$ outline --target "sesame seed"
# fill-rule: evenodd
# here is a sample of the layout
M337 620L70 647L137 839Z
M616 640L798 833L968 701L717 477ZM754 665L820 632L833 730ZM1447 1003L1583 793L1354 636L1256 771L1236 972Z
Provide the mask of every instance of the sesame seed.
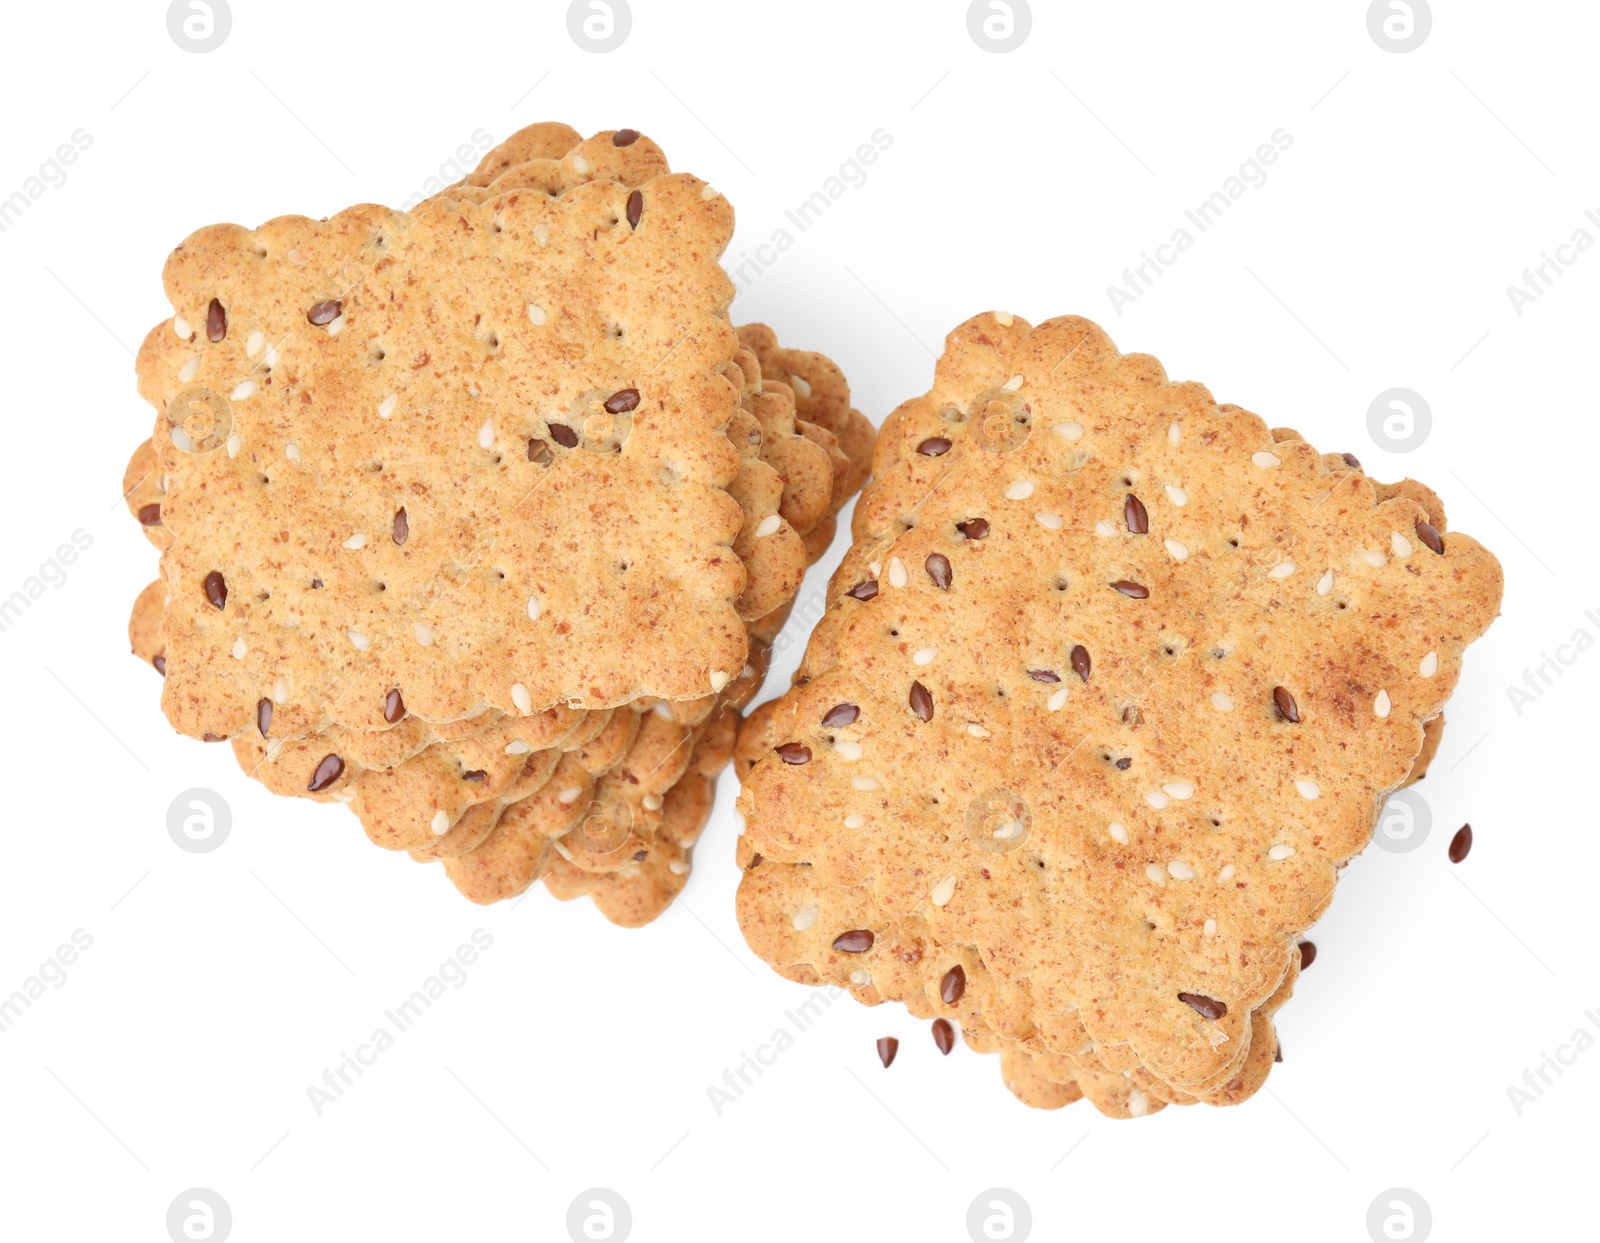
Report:
M1195 870L1185 862L1178 860L1173 860L1167 866L1167 871L1173 879L1184 881L1193 879L1197 876Z
M510 755L517 755L526 754L531 751L531 747L529 743L521 739L517 739L507 744L504 749L504 753Z
M1376 716L1380 718L1387 718L1390 714L1392 704L1388 692L1384 689L1380 689L1374 700L1373 709Z
M383 419L389 419L396 409L398 402L398 396L392 394L385 397L380 403L377 409L378 416Z
M450 820L448 814L440 808L433 813L430 824L431 830L435 836L442 836L448 832L450 827Z
M1175 421L1169 425L1168 434L1169 443L1176 448L1181 443L1181 428L1179 423Z
M789 379L796 396L802 399L806 399L812 397L812 388L809 383L804 377L797 375L791 375Z
M1154 863L1146 864L1145 873L1148 879L1153 883L1157 885L1165 885L1166 874L1159 864Z
M231 434L226 441L226 448L229 458L236 457L242 445L242 438L237 434Z
M1275 468L1281 464L1281 459L1269 452L1261 451L1253 454L1251 460L1258 467L1264 469Z
M193 335L192 327L187 319L180 315L173 318L172 323L175 335L184 340L190 340Z
M898 556L891 558L888 568L888 577L890 585L897 588L903 588L907 586L909 580L908 569Z
M1374 568L1381 568L1386 564L1387 558L1380 550L1362 550L1359 554L1360 558L1368 565Z
M1320 787L1316 782L1306 779L1297 779L1294 784L1300 795L1307 800L1314 800L1320 796Z
M541 610L539 602L536 596L530 596L527 601L526 606L526 611L530 620L538 620Z
M1221 711L1226 712L1233 711L1233 700L1227 693L1219 691L1214 693L1210 697L1210 701L1214 707Z
M1268 852L1270 858L1276 861L1281 861L1294 855L1295 851L1293 847L1282 843L1273 845Z
M1223 881L1231 880L1236 875L1236 866L1230 863L1223 866L1219 873L1219 879Z
M803 932L808 930L816 923L820 913L819 907L815 904L807 904L798 909L792 917L792 926L797 931Z
M180 382L185 383L191 382L199 370L200 358L198 354L187 361L177 372L177 377Z
M554 841L552 844L555 850L569 863L574 862L574 860L570 850L561 841Z
M1129 835L1125 826L1119 822L1113 822L1108 827L1108 832L1112 839L1120 843L1125 844L1129 841Z
M413 631L414 637L419 644L424 647L431 646L434 640L434 632L424 623L418 622L413 624Z
M540 223L535 226L533 232L536 243L541 247L547 247L549 239L549 230L547 225Z
M366 635L356 631L352 630L347 632L347 636L354 647L360 651L367 651L370 646L370 639Z
M842 739L835 742L834 748L841 758L847 761L856 761L862 759L863 749L860 743Z
M1085 430L1082 425L1075 421L1069 420L1054 425L1052 429L1055 434L1070 442L1075 442L1083 436Z
M1394 531L1391 535L1391 549L1395 557L1406 558L1412 555L1413 548L1411 543L1404 535Z
M574 787L563 788L558 795L558 802L564 805L569 805L576 800L583 792L582 787Z
M720 193L714 186L708 183L702 187L701 194L702 201L709 201L719 197Z
M264 346L264 335L259 329L251 333L247 340L246 349L247 356L252 358L261 351Z
M248 649L246 642L242 637L238 637L235 641L231 649L232 656L236 659L243 659L247 653Z
M525 685L519 682L512 685L510 689L510 696L514 705L522 714L527 715L533 711L533 705L531 695Z
M1292 561L1281 561L1272 567L1268 573L1269 577L1275 579L1285 578L1295 573L1296 567Z
M1189 550L1184 544L1174 539L1169 538L1164 540L1164 547L1175 561L1182 562L1188 558Z
M878 578L881 574L881 561L874 561L869 564L869 570L873 578Z
M676 875L686 875L690 870L690 865L680 860L673 859L668 862L668 867L669 871Z
M1429 651L1422 659L1419 665L1419 675L1424 678L1431 678L1436 674L1438 667L1438 659L1436 651Z
M1149 1101L1147 1093L1140 1089L1136 1089L1129 1095L1128 1110L1131 1117L1142 1117L1147 1115L1149 1108Z
M847 828L854 829L858 829L865 826L867 819L864 815L857 813L851 813L845 817L844 823Z
M590 166L586 158L580 155L574 155L573 160L573 165L574 171L580 175L585 175L589 172Z
M731 675L725 671L713 670L708 677L713 693L720 692L732 679Z
M330 337L337 336L342 330L345 324L345 318L341 313L327 325L327 332Z
M1024 831L1025 826L1018 819L1007 822L994 830L992 836L998 840L1012 840L1020 836Z
M1047 701L1047 707L1050 712L1060 711L1068 701L1068 689L1063 686L1049 694Z
M869 985L872 981L872 976L867 970L858 968L851 973L850 978L850 982L857 986L864 986Z
M756 537L761 538L774 534L781 528L781 518L774 514L764 517L758 525L755 532Z
M1151 807L1157 810L1165 809L1169 804L1169 796L1161 791L1149 791L1144 794L1144 798Z
M1005 495L1009 500L1023 500L1032 496L1034 491L1034 484L1028 480L1018 480L1010 485L1006 490Z
M642 805L648 810L654 811L660 809L664 802L663 795L652 793L644 796L642 800Z
M1172 798L1182 801L1191 798L1195 792L1195 787L1189 782L1180 780L1164 784L1163 791Z
M991 731L980 724L974 723L969 723L967 730L970 736L981 739L991 737Z
M1331 591L1334 584L1334 571L1330 568L1320 577L1316 585L1316 590L1318 595L1325 596Z
M994 317L1000 326L1009 328L1014 322L1014 318L1012 314L1008 312L1000 312L998 311L994 313Z
M491 448L495 441L495 431L492 417L484 423L477 432L477 439L480 447L487 449Z
M1096 523L1095 528L1095 535L1102 537L1109 537L1117 534L1117 529L1108 521L1101 520Z
M303 254L296 248L291 247L287 252L287 256L291 262L297 266L305 266L307 261Z
M1186 506L1188 498L1187 493L1181 488L1170 484L1165 486L1164 491L1170 502L1176 506L1181 507Z
M279 356L276 347L268 347L265 355L263 361L265 369L269 371L278 366Z
M297 461L301 460L301 452L297 444L291 442L285 446L285 455L288 460Z
M936 885L930 895L930 900L934 906L942 907L951 900L957 883L957 878L954 874L945 878Z
M851 778L851 784L854 789L863 792L873 792L882 790L882 785L879 780L870 776L858 775Z
M938 648L934 646L928 646L917 650L913 655L913 663L918 666L925 666L931 663L937 655Z
M275 679L272 697L277 704L284 704L289 700L291 692L290 685L286 677L281 676Z
M1053 513L1041 512L1034 515L1037 522L1047 530L1056 531L1062 529L1063 521L1059 515Z
M270 762L275 762L281 752L284 743L283 739L274 738L268 740L266 746L266 759Z
M547 318L546 312L536 304L530 302L527 307L527 314L530 321L537 326L545 325Z
M367 541L366 536L362 533L357 533L352 535L343 541L342 545L345 549L352 550L357 550L365 546Z
M1013 376L1002 385L1000 391L1009 393L1018 391L1023 383L1023 378L1020 374Z

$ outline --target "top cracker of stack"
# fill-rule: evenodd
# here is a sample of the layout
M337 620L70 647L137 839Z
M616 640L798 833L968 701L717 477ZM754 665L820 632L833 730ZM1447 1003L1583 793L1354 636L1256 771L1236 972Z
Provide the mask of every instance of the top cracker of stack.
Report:
M879 433L872 482L855 510L854 537L792 690L745 721L739 746L746 776L738 916L750 946L789 979L847 987L865 1005L899 999L918 1017L958 1019L974 1048L1000 1052L1007 1085L1028 1104L1056 1107L1085 1095L1111 1116L1140 1116L1172 1103L1235 1104L1261 1086L1278 1052L1271 1015L1288 997L1301 961L1296 942L1331 900L1338 871L1368 842L1384 798L1424 761L1466 648L1497 615L1503 580L1495 557L1468 536L1446 532L1438 498L1421 484L1377 485L1356 466L1164 372L1153 357L1120 354L1098 326L1072 317L1033 326L1009 315L983 314L949 335L931 392L896 409Z

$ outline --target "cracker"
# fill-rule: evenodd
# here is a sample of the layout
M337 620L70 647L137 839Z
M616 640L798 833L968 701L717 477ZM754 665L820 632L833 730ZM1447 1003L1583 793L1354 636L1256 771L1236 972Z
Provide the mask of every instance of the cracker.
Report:
M1119 354L1097 326L1072 318L1040 325L984 314L951 333L930 394L904 404L886 421L854 520L856 541L830 588L832 610L814 635L796 687L749 723L739 915L750 945L784 975L838 983L865 1001L899 1000L945 1018L940 983L957 964L965 971L964 1029L1054 1067L1109 1113L1136 1113L1128 1083L1160 1084L1173 1100L1225 1101L1243 1093L1297 959L1298 935L1326 908L1339 867L1367 843L1384 796L1407 779L1459 674L1462 651L1495 617L1502 589L1499 563L1473 539L1451 532L1434 553L1422 528L1438 498L1412 487L1383 488L1297 439L1275 440L1255 414L1215 403L1200 385L1169 383L1154 358ZM839 704L856 705L855 720L823 722ZM957 524L987 522L979 539Z

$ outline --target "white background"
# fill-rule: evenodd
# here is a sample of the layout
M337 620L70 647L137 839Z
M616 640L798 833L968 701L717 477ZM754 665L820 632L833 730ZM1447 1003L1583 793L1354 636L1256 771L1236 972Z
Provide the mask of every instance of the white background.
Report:
M1400 1186L1427 1199L1437 1239L1566 1238L1590 1232L1600 1050L1587 1051L1518 1116L1506 1090L1581 1027L1600 1038L1594 702L1600 654L1585 653L1520 713L1506 690L1579 628L1600 639L1595 523L1597 252L1588 252L1519 317L1505 289L1600 210L1593 61L1600 11L1588 4L1436 3L1431 36L1409 55L1382 51L1367 34L1365 3L1043 3L1024 46L1002 56L973 43L961 2L634 3L632 35L604 56L574 45L561 3L390 4L235 0L229 40L204 56L174 46L159 1L7 6L0 197L81 127L93 146L0 237L10 534L0 554L0 596L11 594L80 527L94 543L1 638L8 796L0 896L0 996L10 992L79 927L94 944L0 1041L0 1234L19 1239L164 1240L167 1205L186 1187L212 1188L232 1206L235 1240L562 1240L572 1197L600 1185L627 1198L636 1240L965 1240L967 1205L986 1187L1012 1188L1032 1206L1034 1238L1363 1240L1373 1197ZM128 656L124 621L157 560L119 501L121 469L152 418L135 393L130 351L167 308L158 277L167 252L197 226L406 199L480 127L496 139L542 119L643 130L737 205L735 255L762 242L878 128L894 139L876 165L738 299L733 312L837 358L873 421L927 387L942 334L980 309L1096 317L1118 341L1387 478L1421 477L1506 566L1505 613L1470 654L1426 795L1434 828L1422 850L1357 858L1314 937L1322 953L1279 1020L1286 1061L1248 1104L1110 1123L1083 1102L1053 1114L1022 1108L1001 1085L996 1058L936 1053L925 1023L840 1001L720 1117L706 1091L807 998L746 951L733 916L734 779L726 775L684 899L646 930L613 929L587 902L470 907L436 870L372 848L347 810L267 796L225 753L173 735L157 709L157 676ZM319 1118L305 1091L480 926L495 938L470 975ZM1269 175L1120 316L1105 291L1280 127L1294 138ZM233 834L214 854L183 853L166 834L167 804L194 785L219 791L233 808ZM1368 438L1367 405L1395 385L1424 394L1435 419L1427 443L1402 458ZM1448 837L1470 819L1478 845L1460 868L1446 862ZM885 1072L872 1042L891 1033L903 1047ZM794 633L770 685L784 686L800 646Z

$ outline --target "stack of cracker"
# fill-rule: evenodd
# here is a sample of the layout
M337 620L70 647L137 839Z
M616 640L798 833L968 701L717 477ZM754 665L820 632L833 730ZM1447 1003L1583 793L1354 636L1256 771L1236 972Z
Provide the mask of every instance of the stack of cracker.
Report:
M164 675L162 710L181 734L230 743L240 765L275 793L348 803L375 844L439 863L465 896L484 903L519 894L541 877L559 899L588 894L609 919L631 927L653 919L682 887L743 707L756 690L806 568L831 542L836 512L864 482L873 438L837 367L821 355L784 349L764 325L729 326L732 285L717 263L734 227L730 204L703 180L671 172L658 145L629 129L580 138L564 125L533 125L490 152L473 175L406 214L365 204L323 220L284 216L253 230L225 224L197 231L169 257L163 281L175 314L149 333L138 356L139 391L158 411L154 433L132 456L124 486L129 506L161 553L161 576L140 595L129 627L134 651Z
M899 407L883 425L847 553L792 690L745 721L739 745L744 817L738 914L749 945L786 978L845 987L863 1004L900 1000L917 1016L959 1021L972 1048L999 1053L1005 1082L1026 1104L1055 1108L1084 1096L1111 1117L1143 1116L1171 1104L1237 1104L1261 1087L1279 1052L1272 1019L1296 983L1301 933L1328 907L1339 871L1368 841L1386 794L1422 772L1467 647L1496 617L1503 582L1497 560L1472 538L1447 532L1439 499L1420 483L1374 484L1352 456L1327 454L1191 383L1171 383L1153 357L1120 354L1098 326L1072 317L1033 326L1008 314L981 314L950 334L930 392Z

